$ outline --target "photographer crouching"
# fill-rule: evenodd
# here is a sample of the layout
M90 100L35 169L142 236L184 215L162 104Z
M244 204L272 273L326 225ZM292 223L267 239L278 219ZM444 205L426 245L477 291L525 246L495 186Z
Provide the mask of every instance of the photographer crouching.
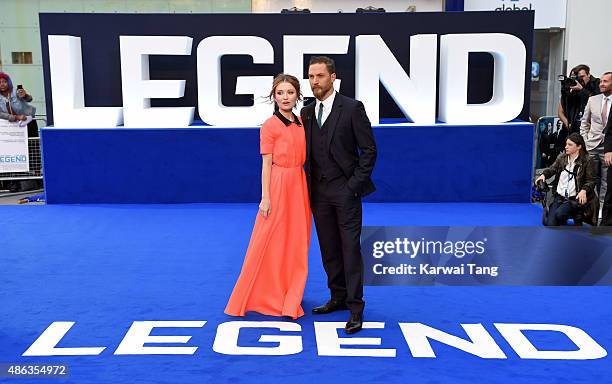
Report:
M589 98L600 93L599 86L600 80L590 74L590 68L586 65L582 64L573 68L570 72L569 77L562 75L558 76L562 86L560 102L558 108L558 116L569 133L579 132L584 110Z
M566 225L570 217L577 223L585 222L596 226L599 202L594 192L597 180L595 176L593 164L587 153L584 140L580 134L572 133L566 138L565 153L561 153L550 167L543 170L542 175L536 179L535 183L538 189L543 189L547 179L555 176L552 189L552 199L545 209L546 214L545 225L550 226Z

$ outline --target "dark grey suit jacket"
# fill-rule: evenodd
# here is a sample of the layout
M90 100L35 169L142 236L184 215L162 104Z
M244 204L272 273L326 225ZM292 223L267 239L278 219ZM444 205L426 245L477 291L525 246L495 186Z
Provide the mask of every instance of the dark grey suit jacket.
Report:
M336 93L331 112L326 121L328 128L328 135L327 148L332 158L338 165L348 180L347 187L353 192L360 196L365 196L375 191L375 187L371 179L371 175L375 164L377 153L376 144L369 119L366 114L363 103L340 94ZM312 130L318 128L315 115L315 101L301 109L301 117L305 129L307 148L306 172L309 189L311 189L311 164Z
M604 141L604 153L611 152L612 152L612 116L610 116L604 129L605 134Z

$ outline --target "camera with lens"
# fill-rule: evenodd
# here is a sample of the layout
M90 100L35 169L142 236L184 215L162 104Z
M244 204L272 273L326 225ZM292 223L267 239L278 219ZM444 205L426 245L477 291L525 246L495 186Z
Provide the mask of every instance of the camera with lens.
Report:
M562 87L562 91L567 92L569 92L570 88L576 85L578 81L578 77L576 75L568 76L570 77L563 75L559 75L558 77L558 81L560 81Z
M544 193L549 191L550 189L549 185L547 184L545 180L538 180L536 184L536 190L540 193Z

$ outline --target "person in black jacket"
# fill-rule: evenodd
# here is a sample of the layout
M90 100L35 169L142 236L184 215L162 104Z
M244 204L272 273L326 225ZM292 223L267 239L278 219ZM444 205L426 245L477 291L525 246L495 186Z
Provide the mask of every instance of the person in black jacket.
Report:
M604 161L610 168L612 165L612 118L609 117L606 125L604 129L605 134L604 143ZM603 208L601 226L612 226L612 188L608 188L605 197L603 204ZM609 186L612 186L612 172L607 172L607 181Z
M362 222L362 209L361 198L373 192L375 188L370 177L373 170L377 154L376 145L370 123L362 103L334 91L333 84L336 77L334 60L324 56L311 57L309 68L309 81L316 101L302 108L301 115L305 130L307 151L306 174L312 208L324 266L327 275L331 298L327 303L313 309L313 314L323 314L347 308L352 312L344 330L348 334L355 333L362 328L364 306L363 293L363 262L360 245Z
M590 69L586 64L581 64L570 70L570 77L576 80L575 86L562 86L560 102L558 108L558 116L568 131L568 133L579 132L584 110L588 101L589 97L596 95L600 93L599 86L600 79L595 77L590 74Z
M546 225L551 226L565 225L569 218L574 218L579 215L584 216L587 222L596 225L598 210L598 201L595 197L596 176L592 162L587 153L583 137L577 133L571 133L566 140L565 152L560 154L552 165L548 168L544 169L542 175L536 179L536 183L556 176L552 190L553 196L552 202L548 208L548 213Z

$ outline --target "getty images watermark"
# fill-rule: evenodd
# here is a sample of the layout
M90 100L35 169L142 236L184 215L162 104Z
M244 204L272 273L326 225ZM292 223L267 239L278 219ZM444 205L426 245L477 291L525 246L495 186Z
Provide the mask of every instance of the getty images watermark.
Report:
M454 257L459 259L476 255L483 255L486 251L487 238L477 241L446 241L421 239L416 241L405 237L398 237L393 240L381 240L373 242L371 256L376 259L381 259L389 255L399 255L413 260L420 256L433 256L431 255ZM427 263L412 264L404 263L397 265L386 265L382 263L377 263L372 266L372 272L377 275L467 275L488 275L494 277L498 276L498 266L480 266L475 263L463 263L456 265L434 265Z
M364 257L364 284L369 285L575 285L612 285L611 263L608 256L612 250L612 231L595 228L496 227L364 227L362 234L362 253Z

